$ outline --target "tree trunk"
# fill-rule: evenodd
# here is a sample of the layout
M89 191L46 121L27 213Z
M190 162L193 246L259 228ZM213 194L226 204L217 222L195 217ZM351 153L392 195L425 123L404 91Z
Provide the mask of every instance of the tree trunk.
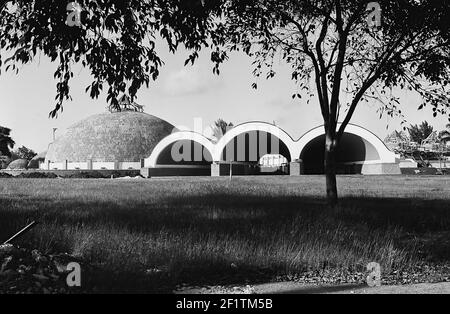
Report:
M327 201L330 206L333 207L337 204L338 196L337 192L336 171L336 155L335 155L337 143L332 134L328 130L326 133L325 151L324 162L324 166L326 181L326 187Z

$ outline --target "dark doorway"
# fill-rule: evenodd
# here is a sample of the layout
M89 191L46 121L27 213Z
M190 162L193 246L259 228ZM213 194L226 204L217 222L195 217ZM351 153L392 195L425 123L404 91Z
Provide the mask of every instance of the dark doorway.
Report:
M279 138L270 133L262 131L251 131L240 134L232 139L226 146L221 156L221 160L225 163L233 163L238 175L239 174L249 174L253 175L262 174L266 175L275 174L288 174L288 164L291 160L291 154L286 144L282 142ZM276 166L266 166L260 164L261 158L268 155L281 155L287 159L287 163Z
M336 158L338 166L337 172L341 174L360 174L362 169L362 164L357 162L379 159L379 154L374 146L359 136L351 133L344 133L338 148ZM324 161L325 135L321 135L308 143L303 150L300 157L303 160L304 174L324 174Z
M160 154L157 159L157 165L176 165L180 166L184 165L207 166L212 163L212 157L210 152L202 145L194 141L190 140L179 140L166 147Z

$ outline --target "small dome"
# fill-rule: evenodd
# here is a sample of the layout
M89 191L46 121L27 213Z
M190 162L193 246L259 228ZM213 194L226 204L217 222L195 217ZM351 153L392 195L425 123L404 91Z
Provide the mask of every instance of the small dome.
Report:
M174 130L174 126L167 122L154 116L145 113L129 111L110 113L109 112L92 116L70 126L64 134L59 136L49 147L46 157L46 162L63 162L66 160L70 162L84 162L90 160L97 162L110 162L114 161L129 162L137 162L150 156L155 146L165 137L171 134Z
M25 159L18 159L13 161L8 165L7 169L13 170L18 169L27 169L27 168L29 161Z

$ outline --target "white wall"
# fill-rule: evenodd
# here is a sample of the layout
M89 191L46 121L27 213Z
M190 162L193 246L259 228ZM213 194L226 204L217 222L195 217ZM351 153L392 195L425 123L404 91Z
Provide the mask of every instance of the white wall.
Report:
M141 169L141 162L119 162L119 169L123 170L127 170L131 168L134 169L138 170Z
M39 169L44 170L55 170L53 169L60 170L88 170L88 162L67 162L67 169L64 169L64 162L57 162L55 163L51 163L49 168L47 163L41 163ZM118 170L128 170L130 169L137 170L141 169L141 162L118 162ZM102 168L109 170L115 170L115 162L92 162L92 170L102 170Z
M48 170L52 170L56 169L59 170L63 170L63 166L64 166L62 162L58 163L51 163L49 164L49 168ZM44 166L47 171L47 169L46 165L45 164Z
M103 168L109 170L114 170L114 167L115 163L113 162L93 162L93 170L101 170Z
M419 164L412 159L407 159L405 160L401 160L400 163L400 168L417 168Z
M80 169L88 169L87 162L69 162L67 167L68 169L66 170L76 170L77 168Z

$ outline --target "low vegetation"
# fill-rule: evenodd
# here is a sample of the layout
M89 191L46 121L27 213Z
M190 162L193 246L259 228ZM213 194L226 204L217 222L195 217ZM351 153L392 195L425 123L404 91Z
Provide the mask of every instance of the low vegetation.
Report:
M430 177L348 176L338 177L341 199L340 205L334 210L328 209L323 193L324 179L321 175L308 177L235 177L231 183L227 178L162 178L145 180L79 179L0 179L0 240L5 240L31 220L37 220L40 224L16 243L21 246L40 250L45 253L70 253L97 268L96 277L88 280L91 289L106 291L169 291L183 283L203 285L207 284L244 283L282 279L306 280L304 275L308 274L320 281L330 274L339 279L335 281L363 280L366 264L374 260L382 265L383 279L396 274L413 272L418 269L436 268L432 276L416 276L418 281L432 281L447 280L450 276L450 177Z

